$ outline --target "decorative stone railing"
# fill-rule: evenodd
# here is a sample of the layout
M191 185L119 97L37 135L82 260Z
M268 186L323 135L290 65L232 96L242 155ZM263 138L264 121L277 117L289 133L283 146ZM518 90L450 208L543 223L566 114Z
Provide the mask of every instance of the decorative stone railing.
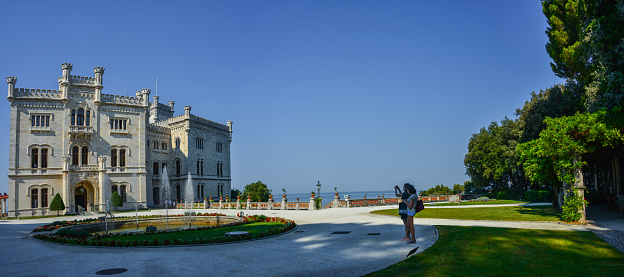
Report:
M69 168L70 170L75 171L92 171L99 170L99 165L70 165Z
M93 134L94 132L94 128L91 126L70 126L69 129L69 133L76 134Z
M30 129L31 132L50 132L52 130L51 127L41 126L31 126Z

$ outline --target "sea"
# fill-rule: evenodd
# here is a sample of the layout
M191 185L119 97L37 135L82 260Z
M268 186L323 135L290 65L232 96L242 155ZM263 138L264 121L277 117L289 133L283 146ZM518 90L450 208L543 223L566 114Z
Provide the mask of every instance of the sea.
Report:
M345 200L345 195L351 196L351 199L363 199L365 195L369 199L375 199L382 196L389 198L396 197L393 190L389 190L385 191L355 191L339 192L339 196L341 200ZM299 193L287 194L287 198L289 202L295 202L298 197L300 202L309 201L311 196L309 192L307 193ZM325 192L321 191L323 206L333 201L335 195L334 191ZM272 196L275 202L280 202L282 197L280 193Z

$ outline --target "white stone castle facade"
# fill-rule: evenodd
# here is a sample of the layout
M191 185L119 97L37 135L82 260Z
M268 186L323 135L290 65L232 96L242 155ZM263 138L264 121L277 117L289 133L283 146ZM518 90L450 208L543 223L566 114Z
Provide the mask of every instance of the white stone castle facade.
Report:
M59 90L47 90L16 88L17 77L8 77L8 100L10 104L9 200L8 211L10 216L24 216L48 214L53 197L59 192L66 207L65 213L75 213L82 210L103 210L106 202L116 190L121 196L125 207L133 209L137 203L142 207L161 207L167 198L173 201L184 201L188 173L192 177L193 200L231 195L230 146L232 138L232 121L224 125L191 114L191 106L186 106L182 115L174 116L174 101L169 101L168 105L158 103L159 97L155 95L150 103L150 89L142 89L133 97L106 94L102 94L104 67L94 67L94 78L71 75L72 65L65 62L62 66L62 76L58 78ZM166 166L170 182L169 197L165 197L162 174Z

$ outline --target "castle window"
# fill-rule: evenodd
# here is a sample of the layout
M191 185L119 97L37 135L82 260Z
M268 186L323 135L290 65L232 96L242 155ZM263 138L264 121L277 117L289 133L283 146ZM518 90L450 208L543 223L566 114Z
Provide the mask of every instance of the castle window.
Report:
M38 208L38 189L31 189L31 208Z
M117 150L115 149L111 149L111 167L117 167Z
M41 151L41 168L47 168L48 166L48 149L46 148L42 148Z
M81 159L82 165L87 165L88 163L88 147L84 146L83 148L82 146L82 155Z
M119 166L121 167L125 167L126 165L126 150L124 149L120 149L119 152L120 155L119 160Z
M125 132L127 129L127 119L121 119L111 118L110 121L110 125L111 131L116 132Z
M77 125L80 126L84 126L84 110L83 108L79 108L78 110L77 121Z
M115 193L113 192L118 192L118 188L117 185L112 185L111 189L112 188L111 194Z
M48 206L48 189L46 188L42 188L41 191L41 207L43 208L47 208Z
M153 144L153 148L155 149L159 149L159 143L156 141L154 141Z
M180 148L181 141L180 138L175 138L175 146L177 149L181 149Z
M163 150L167 150L167 143L165 142L162 143L162 148Z
M159 169L159 167L158 162L154 162L153 165L153 174L154 176L158 175Z
M180 175L181 173L181 164L180 160L176 160L175 163L176 171L176 175Z
M201 138L196 138L196 149L203 150L203 144L204 140Z
M31 115L31 127L49 127L50 115Z
M126 202L127 200L126 185L121 185L120 188L120 194L122 201L122 202Z
M76 112L73 108L71 111L71 125L73 126L75 125L76 113Z
M33 148L31 151L31 168L38 168L38 150L37 148Z
M166 167L167 169L167 163L162 163L162 171L161 171L164 175L165 169Z
M197 174L200 174L200 162L198 159L197 164Z
M79 148L78 146L74 146L72 149L72 165L78 165L79 163L78 158L79 160Z
M89 126L90 126L90 110L87 110L86 113L86 124L84 125Z
M205 187L203 183L201 186L201 198L204 198L204 193Z

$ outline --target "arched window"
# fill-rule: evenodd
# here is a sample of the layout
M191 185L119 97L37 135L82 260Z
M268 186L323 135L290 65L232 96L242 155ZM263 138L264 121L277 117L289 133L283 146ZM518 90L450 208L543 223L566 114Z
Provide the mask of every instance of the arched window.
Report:
M175 147L178 149L180 149L180 145L181 141L180 138L175 138Z
M71 111L71 125L73 126L77 124L75 124L76 120L76 112L73 108Z
M41 168L47 168L48 162L48 149L46 148L42 148L41 151Z
M204 174L203 167L203 160L201 160L200 163L200 167L201 173L199 174L203 175Z
M78 165L79 163L79 148L78 146L74 146L72 149L72 165Z
M120 149L119 152L120 157L119 158L119 166L121 167L125 167L126 165L126 150L124 149Z
M31 208L38 208L38 189L31 189Z
M84 126L84 110L83 108L79 108L78 110L77 121L77 125L80 126Z
M161 165L162 169L161 173L162 171L163 175L165 171L165 168L167 168L167 163L162 163L162 167Z
M201 198L204 198L204 192L205 186L203 183L201 186Z
M84 146L83 148L82 146L82 157L81 159L82 163L80 164L84 165L87 165L88 163L88 147Z
M201 191L200 190L201 186L199 185L197 185L197 195L200 196L201 195Z
M111 149L111 167L117 167L117 150L115 149Z
M37 148L33 148L32 150L31 148L31 168L38 168L38 150Z
M154 162L153 165L153 175L155 176L159 174L159 167L158 162Z
M198 159L197 164L197 173L199 176L200 172L200 162Z
M176 171L176 175L180 175L181 173L181 164L180 160L176 160L175 163Z
M85 120L86 118L85 126L90 126L90 110L88 110L86 111L86 115Z

